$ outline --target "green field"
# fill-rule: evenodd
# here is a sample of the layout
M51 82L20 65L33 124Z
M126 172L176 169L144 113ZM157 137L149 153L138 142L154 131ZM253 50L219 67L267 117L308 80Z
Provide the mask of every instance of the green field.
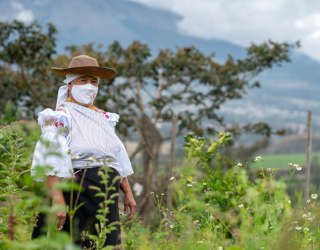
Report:
M259 161L252 164L253 167L259 167L272 168L287 167L289 162L295 163L301 165L301 166L305 166L306 160L306 154L304 153L297 153L295 154L278 154L266 155L262 155L262 160ZM312 160L320 159L320 152L315 152L313 153L312 154Z

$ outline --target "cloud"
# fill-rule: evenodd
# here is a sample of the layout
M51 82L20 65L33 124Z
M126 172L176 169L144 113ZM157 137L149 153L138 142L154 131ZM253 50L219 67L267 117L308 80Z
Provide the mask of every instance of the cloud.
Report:
M20 2L12 1L11 4L14 10L15 10L15 14L14 18L20 21L27 23L29 23L34 20L34 15L32 11L28 9L25 8Z
M320 2L313 0L306 1L292 0L261 0L257 1L251 0L232 1L216 0L203 0L199 1L189 0L130 0L148 6L168 10L178 14L181 18L177 25L178 30L185 34L206 39L219 39L227 41L243 46L248 46L252 42L258 43L270 39L277 41L287 41L292 42L300 40L302 44L302 51L314 59L320 60Z
M254 122L265 121L270 121L274 120L281 121L281 123L288 122L300 123L302 121L304 122L306 119L306 110L294 110L284 109L276 106L266 105L257 104L250 101L246 102L242 101L241 106L237 103L227 105L223 105L220 109L220 113L225 115L228 114L232 117L245 118L246 121ZM311 104L315 107L320 107L316 102L312 103L304 103L306 101L301 99L291 98L286 98L284 102L289 102L294 105L301 107L302 106L310 108ZM320 116L316 114L313 114L313 121L314 125L320 126Z

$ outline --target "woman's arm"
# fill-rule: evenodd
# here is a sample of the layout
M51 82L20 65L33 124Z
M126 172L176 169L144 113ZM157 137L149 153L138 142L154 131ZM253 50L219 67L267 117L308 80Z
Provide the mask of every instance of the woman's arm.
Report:
M47 186L50 193L50 196L52 200L52 206L56 205L60 205L64 207L66 207L66 205L63 194L61 190L54 190L54 185L59 182L59 177L55 176L48 176L47 179ZM58 219L58 223L57 226L58 230L61 230L62 229L65 222L67 213L66 212L65 210L61 211L57 211L55 214Z
M120 187L122 191L123 191L125 196L124 199L124 212L127 212L129 206L130 210L130 214L128 218L131 219L132 219L135 212L136 207L136 203L133 196L132 191L129 184L127 177L123 178L121 184L120 182Z

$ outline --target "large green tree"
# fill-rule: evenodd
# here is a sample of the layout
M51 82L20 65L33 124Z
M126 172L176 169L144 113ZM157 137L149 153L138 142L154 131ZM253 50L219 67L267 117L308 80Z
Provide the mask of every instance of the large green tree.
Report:
M0 22L0 107L2 111L9 99L15 104L13 108L25 110L27 116L35 118L35 111L37 107L52 107L55 101L55 95L57 91L57 78L50 72L49 67L52 63L52 59L55 54L56 40L55 36L57 32L55 26L49 23L45 32L41 25L36 21L28 24L15 20L12 22Z
M170 139L170 128L171 120L174 114L177 118L177 135L181 135L188 131L192 131L199 135L215 133L217 125L223 125L223 118L217 114L221 105L230 100L242 98L249 89L259 87L261 83L254 81L258 74L265 70L289 61L290 50L298 44L278 43L270 41L257 45L253 44L248 48L246 57L242 59L234 59L230 54L224 63L216 61L214 54L207 55L203 53L194 46L179 48L175 50L164 49L153 55L147 44L136 41L125 48L118 42L114 42L104 51L101 46L97 49L91 44L83 46L72 46L68 48L72 55L86 53L97 57L103 65L115 67L118 71L118 77L100 85L100 95L97 101L99 105L121 113L121 130L123 134L132 135L132 131L137 131L141 139L137 149L143 152L144 193L140 208L142 212L148 210L150 204L149 199L152 188L161 187L163 183L157 173L160 145L166 140ZM259 133L269 137L272 132L268 124L263 122L230 129L236 136L240 131Z

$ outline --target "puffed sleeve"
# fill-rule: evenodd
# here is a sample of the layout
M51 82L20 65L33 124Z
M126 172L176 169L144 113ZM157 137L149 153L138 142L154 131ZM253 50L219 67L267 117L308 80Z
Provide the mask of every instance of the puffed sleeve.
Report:
M47 108L38 114L38 123L40 126L42 131L41 138L37 141L34 152L33 157L31 169L31 174L34 178L36 174L35 170L37 166L50 166L51 169L46 168L45 175L50 176L48 175L55 176L66 178L72 177L73 173L72 168L72 164L70 152L67 141L67 137L71 128L71 118L69 114L63 109L58 109L55 111L51 109ZM43 178L37 178L36 181L43 181Z
M117 135L121 149L119 153L118 154L118 160L122 169L121 173L120 174L122 178L121 179L130 175L134 173L131 162L125 147L119 137ZM112 127L113 127L115 133L115 128L117 123L118 123L120 117L119 114L110 112L106 112L108 116L108 120Z
M121 168L122 166L122 170L121 177L123 178L128 176L134 173L131 163L130 159L124 146L122 142L120 140L121 149L118 155L119 159L118 158Z

